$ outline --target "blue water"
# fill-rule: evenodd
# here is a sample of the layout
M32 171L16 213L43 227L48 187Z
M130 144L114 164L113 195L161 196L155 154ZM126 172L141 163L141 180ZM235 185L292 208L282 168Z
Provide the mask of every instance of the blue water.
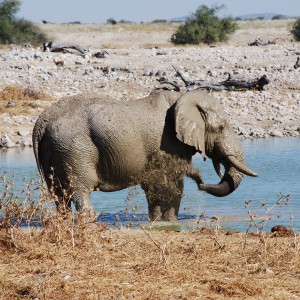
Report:
M265 139L247 140L242 142L248 166L260 175L256 178L245 177L239 188L229 196L221 198L217 198L197 190L195 183L189 179L185 180L184 196L181 204L180 215L181 222L189 227L189 222L196 224L195 219L203 215L209 217L216 216L220 217L221 228L246 231L249 226L249 213L254 214L261 218L268 216L271 220L267 221L264 228L269 230L275 223L293 227L296 231L300 231L300 138L269 138ZM92 192L92 202L95 209L103 214L99 217L102 221L113 223L120 220L126 222L134 222L139 219L147 221L147 205L144 193L138 186L130 189L110 193ZM8 177L12 178L13 174L15 185L21 190L33 177L38 183L38 176L32 149L28 148L25 149L0 150L0 176L6 171ZM206 183L216 183L220 180L214 172L210 159L204 162L199 156L195 156L193 162L196 167L200 169ZM266 208L270 208L280 198L282 193L282 201L266 214ZM263 226L262 219L257 218L257 226ZM245 201L253 200L249 203L250 212L245 205ZM5 187L0 182L0 195ZM287 204L285 197L288 193L290 197ZM36 197L40 194L36 190Z

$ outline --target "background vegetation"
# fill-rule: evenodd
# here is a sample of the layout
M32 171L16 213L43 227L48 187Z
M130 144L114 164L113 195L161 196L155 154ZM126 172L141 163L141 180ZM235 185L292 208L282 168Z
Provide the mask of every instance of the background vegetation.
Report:
M296 41L300 41L300 18L298 18L294 23L292 28L291 31L291 32L293 36Z
M13 43L17 44L22 43L29 43L33 45L36 45L47 40L47 36L39 27L35 26L32 22L27 20L23 18L17 18L16 15L20 8L21 2L20 0L2 0L0 3L0 44L8 44Z
M233 34L237 28L237 25L232 18L226 18L222 19L215 15L221 9L225 6L215 6L210 8L205 5L201 5L196 11L185 23L178 28L177 32L172 35L171 39L172 43L177 44L187 44L212 43L227 40L230 34Z

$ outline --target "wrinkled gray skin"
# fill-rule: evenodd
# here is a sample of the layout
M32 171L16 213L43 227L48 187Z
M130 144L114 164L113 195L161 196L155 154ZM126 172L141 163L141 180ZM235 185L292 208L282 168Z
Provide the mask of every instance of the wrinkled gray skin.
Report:
M218 102L204 91L196 90L183 94L165 91L154 92L147 97L136 101L124 102L101 98L101 96L81 95L60 101L44 111L38 118L33 131L33 145L37 164L49 187L57 196L58 210L63 204L70 207L73 200L77 211L91 211L90 192L97 190L105 192L116 191L139 184L145 192L147 199L150 219L176 220L183 191L185 175L194 179L200 189L216 196L226 196L238 187L244 174L255 176L257 175L247 168L241 146L229 123L229 119L221 108ZM198 151L202 156L211 158L216 171L221 178L220 184L205 185L198 171L191 166L191 158ZM71 197L71 201L63 200L67 190ZM225 171L224 176L220 170L220 164L223 164Z

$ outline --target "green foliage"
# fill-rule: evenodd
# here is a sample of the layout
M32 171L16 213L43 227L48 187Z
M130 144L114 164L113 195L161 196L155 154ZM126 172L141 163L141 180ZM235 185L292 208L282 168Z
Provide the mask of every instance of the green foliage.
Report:
M210 8L205 5L201 5L192 16L188 18L186 22L179 27L176 33L173 34L171 38L171 42L175 44L187 44L212 43L227 40L230 34L234 33L237 27L237 25L232 18L228 18L220 19L216 14L219 10L224 8L224 6L215 6Z
M165 19L156 19L151 22L152 23L167 23L167 20Z
M0 43L4 44L28 42L34 45L36 45L47 40L47 36L36 26L32 22L22 18L20 19L16 18L16 13L20 10L21 0L0 0Z
M276 15L272 17L272 20L283 20L287 18L283 15L279 14L280 15Z
M291 32L293 36L296 41L300 41L300 18L298 18L293 25L292 30L291 28Z

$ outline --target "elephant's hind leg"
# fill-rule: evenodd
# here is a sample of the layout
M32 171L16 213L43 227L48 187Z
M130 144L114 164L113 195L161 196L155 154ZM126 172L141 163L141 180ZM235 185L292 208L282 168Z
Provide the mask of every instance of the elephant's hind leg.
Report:
M53 170L50 175L48 172L48 176L45 179L50 193L51 201L54 201L55 204L58 212L65 213L69 211L71 211L71 199L69 195L67 190L64 187L59 179L55 174Z

